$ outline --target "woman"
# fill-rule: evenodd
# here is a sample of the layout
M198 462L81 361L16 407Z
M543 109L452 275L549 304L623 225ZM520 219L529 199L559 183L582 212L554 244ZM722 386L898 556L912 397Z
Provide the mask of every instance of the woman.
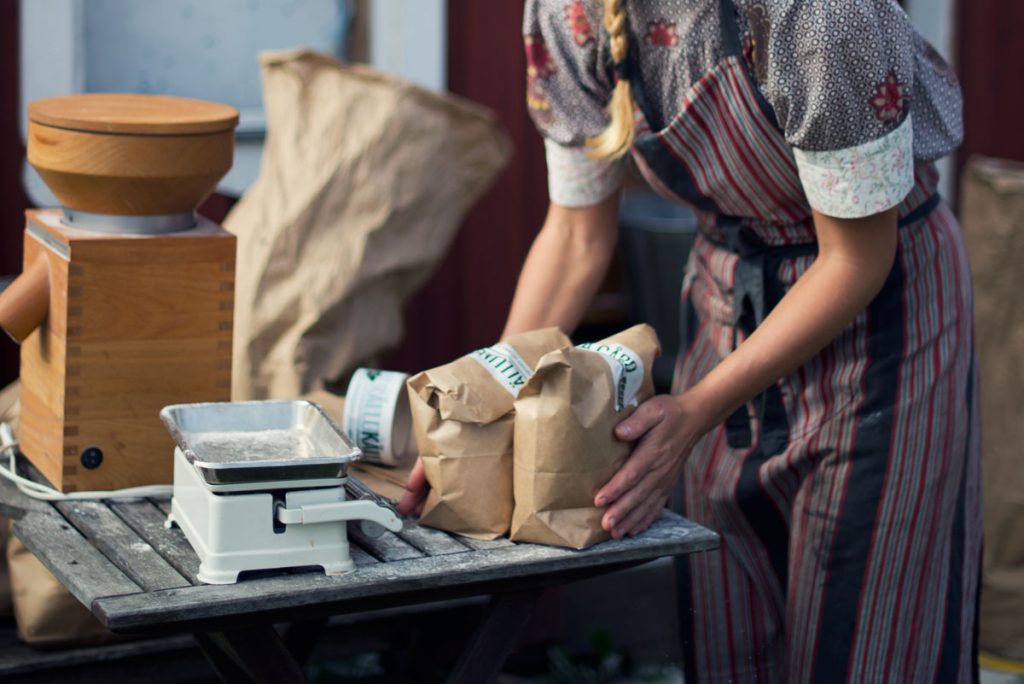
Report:
M970 279L958 225L937 194L933 161L954 149L961 137L960 92L952 71L916 33L895 0L698 0L596 1L530 0L525 14L529 108L546 141L551 207L521 275L505 334L553 324L572 331L601 281L615 248L618 198L627 151L655 190L696 207L701 232L690 258L683 289L684 349L678 361L674 394L651 399L617 428L617 437L637 444L625 466L595 497L595 506L609 506L602 523L616 538L638 533L655 521L680 477L684 486L683 514L721 533L721 551L687 558L679 572L687 682L954 682L974 679L973 641L981 532ZM406 510L423 494L422 476L412 478Z

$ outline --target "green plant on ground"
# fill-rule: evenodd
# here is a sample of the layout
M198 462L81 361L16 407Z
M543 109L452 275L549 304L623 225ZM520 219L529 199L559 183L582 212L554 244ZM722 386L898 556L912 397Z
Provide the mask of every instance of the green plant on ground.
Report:
M612 684L623 679L631 669L629 655L624 651L615 647L607 630L600 629L593 632L590 638L591 652L574 656L561 646L553 646L548 650L549 672L548 680L553 684Z

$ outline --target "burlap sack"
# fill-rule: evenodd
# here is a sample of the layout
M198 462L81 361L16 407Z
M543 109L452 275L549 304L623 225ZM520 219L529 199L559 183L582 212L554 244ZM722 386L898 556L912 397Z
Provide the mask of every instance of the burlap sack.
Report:
M440 95L359 66L344 66L324 55L303 51L261 55L268 132L259 177L223 223L238 239L233 381L234 399L291 398L323 387L400 341L403 335L403 304L433 272L448 248L464 215L494 179L509 157L510 146L490 112L454 96Z
M639 325L595 344L561 349L545 355L515 401L514 510L511 539L581 549L609 538L600 523L604 510L593 507L595 493L612 478L629 454L630 446L615 438L613 428L632 413L638 404L653 396L652 365L661 350L656 333L649 325Z
M548 352L569 345L571 341L555 327L511 336L501 344L474 352L444 366L417 374L408 381L415 439L430 489L420 520L422 524L481 539L493 539L508 533L513 509L512 488L512 466L513 406L516 395L541 357Z
M1024 401L1021 394L1024 383L1024 180L1024 164L973 157L964 173L961 214L975 285L977 348L980 357L985 535L980 621L980 644L983 651L1024 662L1024 420Z
M34 646L46 648L100 644L124 639L105 629L83 604L73 597L33 554L16 537L11 536L7 552L14 602L14 611L19 637L24 641Z

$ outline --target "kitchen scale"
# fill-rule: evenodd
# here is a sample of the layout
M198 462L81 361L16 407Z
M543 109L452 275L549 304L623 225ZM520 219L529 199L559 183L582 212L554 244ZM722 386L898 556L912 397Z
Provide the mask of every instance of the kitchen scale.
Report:
M240 572L318 565L329 575L343 574L355 569L349 550L347 523L360 521L364 533L375 537L385 530L400 531L403 523L392 506L346 473L349 464L363 456L319 406L307 401L258 401L173 405L162 409L160 416L175 440L173 499L168 525L178 524L201 560L197 579L208 584L235 584Z

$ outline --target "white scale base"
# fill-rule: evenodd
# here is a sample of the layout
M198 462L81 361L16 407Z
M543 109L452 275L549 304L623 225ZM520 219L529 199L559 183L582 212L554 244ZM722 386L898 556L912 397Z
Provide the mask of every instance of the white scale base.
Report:
M401 530L401 521L390 511L365 500L347 501L344 486L283 491L275 498L269 491L243 492L219 494L210 490L180 450L176 448L174 459L174 493L168 525L178 524L201 560L197 577L202 582L212 584L229 584L237 582L239 573L244 571L320 565L328 575L340 575L354 570L347 535L347 520L372 520L393 531ZM268 483L267 490L273 489L273 483Z

